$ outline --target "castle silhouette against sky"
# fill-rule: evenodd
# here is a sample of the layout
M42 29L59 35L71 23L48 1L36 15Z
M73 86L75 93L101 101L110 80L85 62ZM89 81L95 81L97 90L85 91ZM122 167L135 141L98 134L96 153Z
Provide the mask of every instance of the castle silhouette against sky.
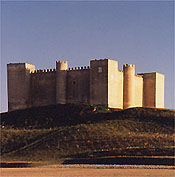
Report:
M124 109L132 107L149 107L164 108L164 75L156 72L135 74L135 65L129 65L127 64L123 65L123 71L118 69L118 62L110 59L96 59L90 61L90 66L86 67L82 67L68 68L68 61L56 61L56 69L45 69L35 70L35 66L27 63L11 63L7 64L8 84L8 111L30 108L30 107L43 106L55 104L78 103L82 103L96 105L104 105L113 108L119 108Z

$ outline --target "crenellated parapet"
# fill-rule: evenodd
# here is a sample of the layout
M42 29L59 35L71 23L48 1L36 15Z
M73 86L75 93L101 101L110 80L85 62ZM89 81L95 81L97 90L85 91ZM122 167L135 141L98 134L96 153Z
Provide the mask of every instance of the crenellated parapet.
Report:
M124 64L123 67L123 69L128 68L135 68L135 65L133 64Z
M39 69L35 70L32 72L30 73L33 74L42 74L53 73L57 72L56 71L55 67L54 69Z
M90 70L90 66L86 66L82 67L76 67L68 68L68 71L77 71L86 70Z
M105 58L103 59L96 59L91 61L105 61L109 59Z
M57 60L56 63L64 64L68 64L68 61L61 60L63 61Z

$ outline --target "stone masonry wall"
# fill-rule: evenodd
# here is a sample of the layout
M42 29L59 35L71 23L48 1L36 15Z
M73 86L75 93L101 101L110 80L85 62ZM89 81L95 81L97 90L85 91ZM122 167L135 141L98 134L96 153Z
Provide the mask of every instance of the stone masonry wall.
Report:
M14 63L16 64L11 63L7 65L7 73L8 83L7 81L8 87L8 110L10 111L19 109L23 109L27 108L31 106L30 93L30 74L33 70L34 72L35 67L36 66L25 63Z
M134 95L135 93L134 100L134 106L137 107L142 107L143 103L143 77L138 75L136 75L134 80L135 84L135 91Z
M54 71L42 72L41 70L34 73L32 73L31 76L31 94L32 106L42 106L47 105L56 104L56 71Z
M99 60L91 60L90 65L90 104L102 104L108 106L108 60L106 59L103 59Z
M164 108L164 75L159 73L156 73L156 107L163 108Z
M155 72L153 73L144 73L143 76L143 107L155 107L156 105L156 74Z
M75 68L71 70L68 70L67 73L67 86L66 97L67 103L84 103L89 104L90 102L90 70L89 68L79 69Z
M118 108L123 108L123 72L118 70L118 62L114 60L108 60L108 105L109 107Z

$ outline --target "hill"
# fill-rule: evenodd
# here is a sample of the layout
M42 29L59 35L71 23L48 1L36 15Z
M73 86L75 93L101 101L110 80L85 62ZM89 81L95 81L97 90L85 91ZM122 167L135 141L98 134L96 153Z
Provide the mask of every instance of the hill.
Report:
M39 107L35 107L23 110L12 111L12 112L1 113L1 125L6 126L17 128L51 128L61 126L75 125L77 124L91 122L97 122L105 120L122 119L137 119L147 121L154 121L160 124L168 124L173 125L174 121L175 111L167 109L145 108L139 107L122 110L120 109L112 109L102 106L94 106L82 104L57 104L59 105L54 105Z
M1 132L1 145L2 161L40 161L65 162L74 159L84 159L85 162L88 159L127 156L174 156L174 120L175 112L172 110L145 108L133 108L125 110L117 110L106 108L102 106L76 105L69 104L65 105L55 105L44 107L33 108L6 113L1 114L2 127Z

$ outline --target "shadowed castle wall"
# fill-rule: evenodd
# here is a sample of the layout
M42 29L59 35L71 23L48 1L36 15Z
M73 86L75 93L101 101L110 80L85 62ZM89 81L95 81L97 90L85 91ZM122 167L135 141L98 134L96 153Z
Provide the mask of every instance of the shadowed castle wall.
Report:
M106 59L102 59L100 60L91 60L90 63L90 98L90 104L102 104L108 106L108 60Z
M56 86L56 104L66 104L66 100L67 84L67 76L68 62L66 61L56 61L56 84L55 82Z
M89 68L85 69L75 68L71 70L68 70L67 73L67 86L66 97L67 103L85 103L89 104L90 102L89 97L90 99L90 70Z
M31 89L30 80L30 74L33 70L34 72L35 67L36 66L25 63L17 63L13 64L11 63L7 65L7 73L8 83L7 81L8 87L8 110L10 111L12 110L23 109L27 108L31 106L30 93L30 87Z
M164 75L159 73L154 72L152 73L143 73L143 106L146 107L155 107L164 108Z
M31 76L31 94L32 106L42 106L47 105L56 104L56 71L50 71L44 72L41 70L40 70L35 73L32 73Z
M156 73L144 73L143 76L143 106L146 107L155 107L156 105Z

